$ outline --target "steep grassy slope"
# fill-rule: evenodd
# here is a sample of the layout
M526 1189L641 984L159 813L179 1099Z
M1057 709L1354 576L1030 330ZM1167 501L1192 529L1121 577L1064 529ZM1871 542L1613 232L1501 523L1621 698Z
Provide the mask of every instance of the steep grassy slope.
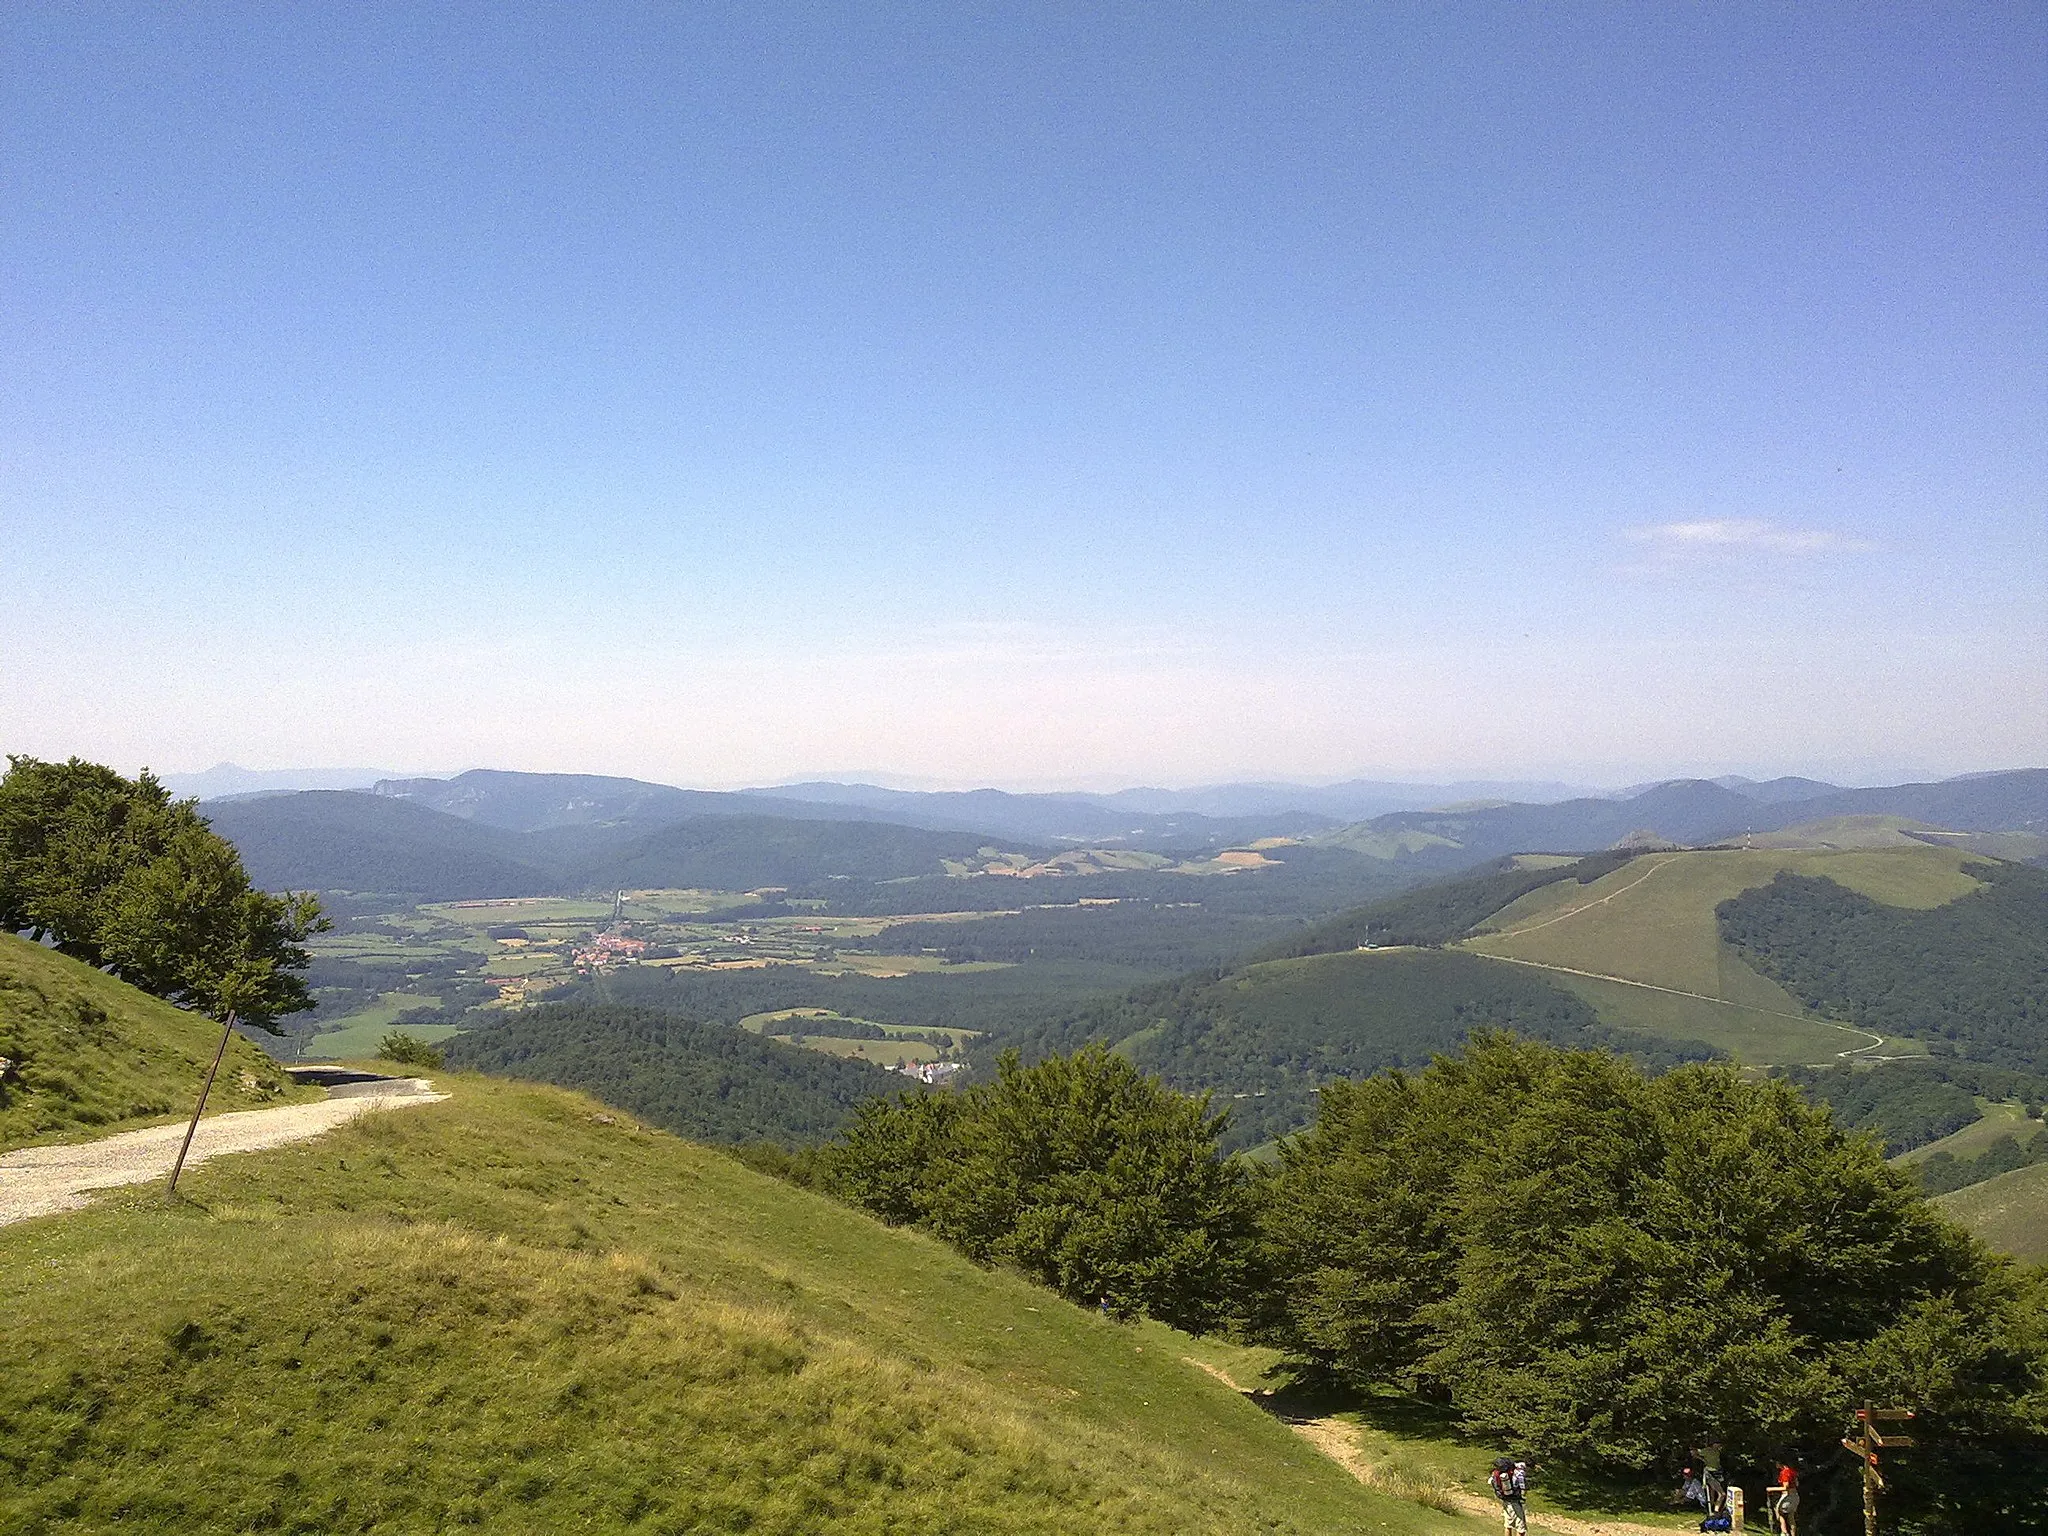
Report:
M0 1082L0 1151L28 1144L73 1140L187 1113L219 1038L219 1025L171 1006L66 956L9 935L0 935L0 1055L16 1064ZM296 1089L263 1052L239 1037L232 1042L208 1107L218 1112L316 1097L317 1091Z
M1758 1063L1822 1062L1872 1042L1821 1023L1791 994L1753 969L1722 940L1715 912L1720 903L1786 872L1823 876L1885 904L1921 909L1937 907L1980 889L1964 868L1972 857L1958 850L1915 845L1853 850L1713 850L1645 855L1585 886L1569 880L1544 886L1504 908L1461 946L1475 953L1554 966L1561 980L1593 1004L1610 1025L1702 1038ZM1669 991L1656 993L1564 975L1571 970L1621 978Z
M2031 1263L2048 1263L2048 1164L2040 1164L2011 1172L1937 1198L1934 1202L1947 1216L1967 1227L1992 1248Z
M942 1249L558 1090L450 1075L451 1101L402 1116L372 1116L305 1147L208 1164L175 1210L133 1195L80 1214L0 1229L0 1304L11 1346L0 1358L0 1529L54 1533L126 1527L189 1531L431 1531L468 1525L508 1531L1170 1533L1453 1532L1453 1521L1367 1493L1277 1422L1179 1360L1157 1330L1125 1330Z

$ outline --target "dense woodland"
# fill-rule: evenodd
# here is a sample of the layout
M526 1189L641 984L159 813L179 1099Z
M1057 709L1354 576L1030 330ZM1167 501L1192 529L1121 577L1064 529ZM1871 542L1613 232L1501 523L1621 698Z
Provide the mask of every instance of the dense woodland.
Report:
M1983 863L1971 867L1985 888L1926 911L1884 905L1826 879L1786 874L1721 904L1719 919L1723 937L1757 968L1813 1009L1871 1030L1926 1039L1937 1053L2024 1071L2048 1072L2048 872L2023 865Z
M2006 1173L2048 1162L2048 1129L2035 1129L2024 1135L2007 1135L1998 1138L1981 1152L1969 1157L1958 1157L1946 1151L1937 1151L1917 1165L1914 1171L1922 1189L1931 1196L1969 1187Z
M1587 1003L1543 978L1459 952L1415 950L1375 954L1330 954L1180 978L1053 1015L1035 1028L1014 1030L975 1053L983 1061L1003 1045L1020 1045L1028 1058L1104 1041L1183 1091L1213 1090L1234 1111L1226 1145L1241 1149L1293 1131L1310 1122L1319 1085L1395 1067L1423 1068L1437 1052L1455 1050L1478 1029L1507 1028L1532 1039L1621 1050L1658 1065L1712 1058L1715 1050L1624 1033L1602 1026Z
M1930 1058L1924 1061L1892 1061L1872 1067L1793 1068L1785 1074L1815 1102L1827 1105L1843 1127L1871 1131L1880 1137L1889 1156L1934 1142L1974 1122L1979 1116L1978 1099L2022 1102L2030 1117L2038 1118L2048 1098L2048 1075L1982 1066L1951 1059Z
M806 1051L721 1025L698 1023L667 1013L614 1006L543 1006L505 1017L503 1022L456 1037L443 1053L449 1066L547 1082L588 1092L654 1124L697 1139L717 1142L818 1140L833 1134L860 1103L901 1087L905 1080L866 1063Z
M1296 920L1276 915L1227 911L1193 898L1165 904L1126 898L1113 906L1069 904L1035 906L1013 914L957 920L903 923L847 946L885 953L932 952L953 963L1058 961L1119 964L1162 973L1183 973L1226 964L1268 941L1274 933L1299 926ZM1183 890L1174 894L1189 898L1207 892Z
M828 1157L827 1187L891 1223L920 1225L980 1262L1014 1266L1070 1300L1125 1315L1144 1313L1197 1332L1225 1321L1247 1290L1252 1253L1253 1173L1244 1163L1221 1156L1216 1140L1223 1124L1205 1102L1171 1092L1115 1055L1093 1048L1025 1068L1014 1053L1003 1058L992 1078L957 1093L918 1093L905 1100L865 1104Z
M2019 1276L1927 1206L1911 1179L1784 1084L1747 1082L1733 1067L1705 1063L1651 1078L1612 1056L1487 1037L1415 1078L1396 1073L1324 1089L1315 1128L1283 1148L1281 1170L1261 1201L1266 1286L1251 1308L1251 1328L1340 1381L1447 1396L1471 1428L1566 1463L1659 1467L1680 1448L1716 1438L1744 1461L1791 1455L1803 1461L1815 1504L1849 1505L1855 1470L1832 1452L1853 1405L1877 1400L1917 1409L1920 1453L1890 1472L1892 1511L1942 1531L2039 1530L2048 1519L2038 1477L2048 1458L2048 1291L2042 1272Z

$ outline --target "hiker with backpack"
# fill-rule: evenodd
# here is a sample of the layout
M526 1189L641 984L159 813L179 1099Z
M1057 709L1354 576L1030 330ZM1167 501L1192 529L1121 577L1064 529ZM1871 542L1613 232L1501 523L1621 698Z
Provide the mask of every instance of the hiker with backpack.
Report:
M1506 1536L1527 1536L1526 1494L1527 1490L1527 1465L1502 1456L1494 1462L1488 1481L1502 1505Z

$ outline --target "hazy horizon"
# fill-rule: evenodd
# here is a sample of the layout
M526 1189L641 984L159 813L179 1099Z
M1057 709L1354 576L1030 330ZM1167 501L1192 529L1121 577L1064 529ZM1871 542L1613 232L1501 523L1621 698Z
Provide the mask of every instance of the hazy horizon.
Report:
M1189 785L1248 780L1536 778L1606 785L1722 771L1873 782L2048 761L2048 11L2038 6L1394 9L689 8L93 9L24 4L0 16L0 550L0 748L140 764L495 763L720 786L788 781L854 762L949 785Z
M296 767L255 768L225 760L202 769L159 769L150 764L115 764L127 772L148 766L180 793L196 792L186 786L230 771L250 777L303 780L280 788L366 788L375 782L416 778L446 780L474 770L528 773L559 772L634 779L692 790L721 791L794 788L809 784L861 785L912 792L945 793L989 789L1021 794L1048 793L1112 794L1130 789L1189 794L1208 789L1244 786L1317 789L1362 782L1390 787L1543 791L1547 796L1608 794L1670 780L1739 777L1759 782L1782 777L1814 778L1846 788L1872 787L2040 767L2018 763L1945 775L1907 768L1879 769L1844 775L1726 768L1650 774L1637 778L1603 779L1502 774L1449 773L1433 776L1369 770L1329 777L1301 778L1251 773L1228 778L1187 782L1148 780L1023 780L995 783L904 775L880 769L849 769L791 774L756 780L711 783L664 779L597 769L542 769L491 764L459 769L428 770ZM198 791L231 794L242 790Z

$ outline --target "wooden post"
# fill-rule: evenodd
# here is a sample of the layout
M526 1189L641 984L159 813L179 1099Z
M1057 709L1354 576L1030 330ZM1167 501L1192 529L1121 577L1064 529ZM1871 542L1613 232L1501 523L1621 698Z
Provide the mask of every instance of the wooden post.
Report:
M231 1008L227 1015L219 1045L203 1084L179 1151L170 1174L166 1191L166 1200L174 1196L178 1181L206 1101L212 1087L236 1021L236 1013Z
M1745 1531L1745 1493L1738 1483L1730 1482L1727 1494L1731 1536L1741 1536Z
M1857 1456L1862 1463L1863 1500L1865 1536L1878 1536L1878 1512L1877 1495L1884 1489L1879 1452L1886 1449L1909 1447L1915 1443L1911 1437L1901 1434L1880 1434L1876 1427L1876 1422L1910 1420L1915 1416L1910 1409L1876 1409L1867 1404L1856 1412L1858 1439L1843 1438L1842 1445Z

